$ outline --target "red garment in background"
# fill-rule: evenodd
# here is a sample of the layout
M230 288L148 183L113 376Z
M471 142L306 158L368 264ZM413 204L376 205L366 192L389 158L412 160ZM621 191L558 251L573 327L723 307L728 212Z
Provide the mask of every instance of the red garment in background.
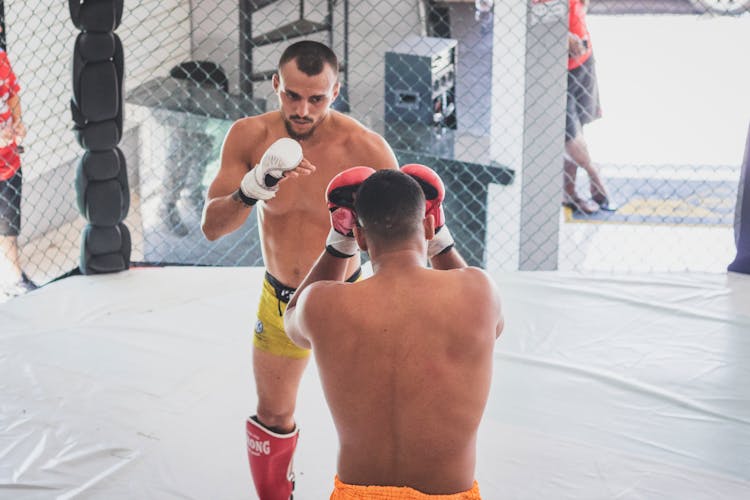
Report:
M13 96L18 94L20 88L5 51L0 49L0 128L10 124L12 120L11 110L8 104L8 99ZM0 149L0 182L9 179L17 172L21 165L20 158L17 152L17 148L15 143L14 143Z
M586 15L584 6L581 0L569 0L569 31L577 36L587 44L587 49L584 54L577 58L569 58L568 63L568 70L574 69L580 66L591 57L593 50L592 44L586 22Z

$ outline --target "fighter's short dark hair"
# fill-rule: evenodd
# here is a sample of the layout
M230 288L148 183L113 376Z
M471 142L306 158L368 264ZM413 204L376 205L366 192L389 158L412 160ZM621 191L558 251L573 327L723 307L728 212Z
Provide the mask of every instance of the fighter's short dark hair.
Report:
M422 227L420 222L424 219L425 209L425 197L422 189L416 181L408 175L396 170L379 170L364 181L356 193L354 206L357 214L358 222L364 229L367 236L382 242L394 242L403 241L419 233Z
M298 69L309 76L314 76L320 74L323 70L326 63L331 66L337 76L340 69L338 59L334 52L327 46L319 42L308 40L304 40L293 44L286 48L282 54L278 64L279 69L289 61L296 60Z

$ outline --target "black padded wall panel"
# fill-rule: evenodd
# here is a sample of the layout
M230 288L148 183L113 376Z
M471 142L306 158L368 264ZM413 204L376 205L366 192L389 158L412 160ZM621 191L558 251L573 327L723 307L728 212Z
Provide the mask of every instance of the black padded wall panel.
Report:
M124 0L69 0L69 7L72 21L77 28L82 31L101 32L108 32L113 31L119 26L122 17Z
M130 233L123 222L128 214L130 199L125 158L117 146L122 135L122 86L124 70L124 59L121 41L114 31L120 23L123 7L123 0L69 0L72 21L82 31L75 40L72 64L73 96L71 100L71 111L76 139L85 151L78 164L76 174L77 203L80 212L89 222L82 235L80 261L79 268L85 274L108 273L127 269L130 263L131 243Z
M118 126L115 120L111 120L103 122L92 122L79 127L74 127L74 133L79 144L82 148L92 151L99 151L112 149L118 144L121 138L122 132L121 126Z
M95 226L90 224L85 227L82 235L81 250L81 261L86 263L87 274L105 273L116 272L128 267L130 260L131 239L129 231L123 223L109 227Z

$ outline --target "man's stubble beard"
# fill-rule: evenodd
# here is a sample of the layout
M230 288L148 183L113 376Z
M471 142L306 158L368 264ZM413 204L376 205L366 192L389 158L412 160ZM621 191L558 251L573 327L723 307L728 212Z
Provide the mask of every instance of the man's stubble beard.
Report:
M290 138L299 141L303 141L309 139L314 133L318 127L326 118L327 114L311 127L309 131L301 134L294 131L292 127L293 122L289 119L281 111L282 115L282 119L287 132Z

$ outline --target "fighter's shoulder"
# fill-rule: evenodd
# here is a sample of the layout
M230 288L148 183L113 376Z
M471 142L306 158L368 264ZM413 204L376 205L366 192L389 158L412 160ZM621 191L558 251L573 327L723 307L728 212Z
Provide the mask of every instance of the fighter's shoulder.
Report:
M456 269L449 271L453 278L462 281L465 287L470 289L474 289L479 293L491 293L496 292L497 288L496 283L488 273L479 267L469 266L468 267Z
M253 143L263 139L272 134L277 125L278 117L278 113L267 112L263 114L245 117L237 120L233 122L228 133L227 140L233 141L244 144Z
M328 281L324 280L313 283L308 286L303 290L298 302L298 308L301 304L304 316L310 319L318 319L324 317L335 309L330 305L340 303L344 289L349 283L337 281Z
M478 310L485 311L489 314L501 316L502 310L500 293L495 281L487 272L479 268L473 266L447 271L438 271L446 273L446 277L452 281L442 283L442 285L456 293L452 304L460 308L465 307L479 308Z
M328 280L322 280L311 284L303 291L306 292L305 299L308 301L318 301L325 300L334 295L341 294L344 287L351 284L347 282Z
M392 151L386 140L378 133L367 127L357 120L341 113L337 113L337 119L339 120L341 129L345 131L343 135L346 148L350 151L357 151L369 157L379 158L383 156L393 157ZM377 168L374 164L373 167Z

